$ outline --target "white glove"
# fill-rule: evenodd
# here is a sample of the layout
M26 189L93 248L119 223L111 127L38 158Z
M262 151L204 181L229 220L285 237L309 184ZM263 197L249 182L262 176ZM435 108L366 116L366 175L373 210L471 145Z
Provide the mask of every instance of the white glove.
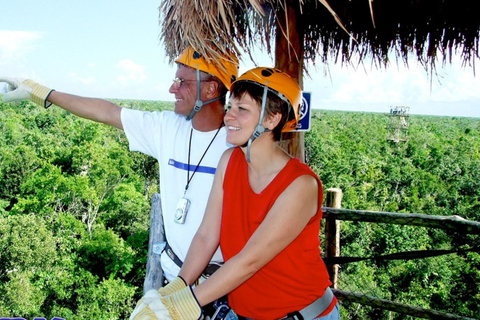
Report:
M170 320L172 319L167 309L164 305L160 298L162 298L181 290L187 286L185 282L182 278L178 276L171 282L167 286L160 288L156 293L155 290L150 290L138 301L136 306L129 320Z
M10 102L15 101L30 100L35 103L44 107L47 108L53 103L47 101L48 97L53 90L47 87L41 85L29 79L13 78L4 77L0 77L0 82L5 82L8 84L7 88L7 92L3 96L3 102Z
M188 285L182 289L170 295L162 297L156 290L149 290L137 304L129 320L198 320L203 319L203 311L195 297L192 290Z
M168 310L164 305L161 300L162 296L155 290L152 289L147 292L137 304L129 319L132 320L172 320Z

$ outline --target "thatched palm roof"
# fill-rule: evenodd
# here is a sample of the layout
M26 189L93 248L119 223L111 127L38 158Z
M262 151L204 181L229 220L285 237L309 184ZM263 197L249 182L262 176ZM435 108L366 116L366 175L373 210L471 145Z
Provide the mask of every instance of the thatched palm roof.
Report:
M249 53L254 44L271 53L276 33L285 34L292 31L280 30L276 23L276 18L286 6L294 6L300 15L297 24L297 30L303 39L305 57L313 62L340 62L357 63L370 56L380 66L387 66L390 51L393 56L406 62L412 54L426 65L432 66L437 62L449 62L453 55L459 55L465 64L472 64L479 55L478 46L480 31L480 17L477 7L477 0L227 0L164 0L160 7L161 39L165 45L167 57L172 61L187 45L191 45L208 57L216 57L216 52L228 50L239 54L243 51ZM328 5L334 11L349 33L345 32L329 10Z

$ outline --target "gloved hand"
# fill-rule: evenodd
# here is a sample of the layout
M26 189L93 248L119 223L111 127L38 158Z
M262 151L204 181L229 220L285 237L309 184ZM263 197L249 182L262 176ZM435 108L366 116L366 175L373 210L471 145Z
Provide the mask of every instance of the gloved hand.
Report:
M177 277L172 281L166 286L159 289L158 292L152 292L156 290L150 290L138 301L135 309L130 319L145 319L141 317L145 317L147 319L157 319L153 314L155 313L149 305L157 300L161 303L160 298L174 293L186 287L187 286L182 277ZM168 315L168 310L163 307L167 315Z
M188 286L170 295L161 298L161 301L168 310L171 319L176 320L192 320L203 319L203 311L196 298L190 286Z
M150 290L140 299L130 317L129 320L172 320L168 310L163 304L161 300L161 295L154 289Z
M194 295L191 287L187 286L182 289L170 295L163 297L155 290L148 291L142 299L138 303L129 319L132 320L195 320L203 318L203 312Z
M172 294L186 287L187 285L183 278L179 276L178 276L164 287L161 288L157 291L161 294L160 295L164 297L168 295Z
M44 107L47 108L53 104L47 100L49 95L54 90L39 84L30 79L12 78L5 77L5 78L0 77L0 82L5 82L8 84L7 88L7 92L3 96L3 102L8 102L26 100L30 100L35 103Z

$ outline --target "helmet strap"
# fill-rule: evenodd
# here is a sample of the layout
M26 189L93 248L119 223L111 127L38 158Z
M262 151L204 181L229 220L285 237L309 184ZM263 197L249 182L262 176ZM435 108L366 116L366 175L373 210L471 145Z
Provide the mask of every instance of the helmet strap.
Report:
M247 145L247 154L246 156L247 162L250 162L250 150L252 142L257 138L263 133L270 130L265 128L263 125L263 122L266 105L268 91L268 87L264 86L264 90L262 100L261 111L258 124L257 125L252 135L249 139Z
M219 100L227 95L220 95L220 96L210 100L206 101L205 102L200 99L200 82L201 84L200 77L200 70L196 69L197 89L197 98L193 109L189 115L187 116L186 120L191 120L195 115L203 106L218 100Z

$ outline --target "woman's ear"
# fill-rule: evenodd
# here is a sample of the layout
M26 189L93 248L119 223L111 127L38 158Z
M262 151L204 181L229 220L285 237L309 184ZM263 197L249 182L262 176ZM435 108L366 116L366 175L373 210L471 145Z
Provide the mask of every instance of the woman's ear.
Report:
M282 117L282 114L278 112L267 117L264 121L264 127L270 129L268 130L273 130L278 124L280 121Z

